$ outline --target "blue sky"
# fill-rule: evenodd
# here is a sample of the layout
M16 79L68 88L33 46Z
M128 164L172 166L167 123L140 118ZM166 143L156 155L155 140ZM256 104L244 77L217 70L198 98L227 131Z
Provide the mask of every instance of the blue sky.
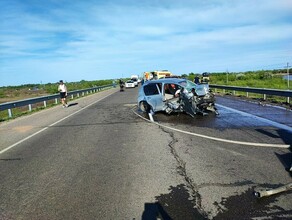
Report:
M283 68L289 62L292 66L292 0L286 0L176 0L66 0L0 0L0 86L19 85L31 83L54 83L62 79L68 82L88 80L110 79L124 77L149 71L166 69L178 75L193 72L197 73L208 72L234 72L265 69L276 69Z

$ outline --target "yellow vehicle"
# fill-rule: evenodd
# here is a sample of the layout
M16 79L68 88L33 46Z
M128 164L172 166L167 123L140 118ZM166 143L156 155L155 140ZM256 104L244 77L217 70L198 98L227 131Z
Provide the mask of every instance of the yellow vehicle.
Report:
M165 78L169 77L173 75L170 71L166 70L157 71L159 70L155 71L149 72L144 72L144 79L147 80L156 79Z
M156 75L157 79L169 77L173 74L169 71L167 70L163 70L161 71L154 71L155 75Z

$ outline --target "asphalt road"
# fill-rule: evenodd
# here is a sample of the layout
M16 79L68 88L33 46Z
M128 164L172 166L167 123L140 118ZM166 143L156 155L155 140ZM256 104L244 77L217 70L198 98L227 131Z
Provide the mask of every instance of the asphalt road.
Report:
M263 188L273 188L291 182L291 175L287 170L292 159L290 150L284 147L292 144L291 135L292 113L282 109L218 97L217 101L220 115L197 116L193 118L184 114L174 115L157 114L153 117L161 126L149 122L139 117L140 113L135 108L137 92L137 88L120 92L116 89L109 90L70 102L70 108L63 109L59 106L28 116L0 124L0 219L220 219L292 219L292 191L257 200L252 191Z

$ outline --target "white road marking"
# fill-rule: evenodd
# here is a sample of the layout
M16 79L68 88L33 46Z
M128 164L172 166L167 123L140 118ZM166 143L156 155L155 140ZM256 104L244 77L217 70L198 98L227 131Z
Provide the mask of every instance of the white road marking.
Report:
M106 98L115 93L112 93L96 101L73 113L59 120L44 128L21 140L0 151L0 155L1 154L11 149L16 146L33 137L49 128L74 115L89 107Z
M263 147L282 148L290 148L291 146L287 144L275 144L259 143L249 142L235 141L227 139L213 137L196 133L194 133L178 129L158 123L159 122L152 121L143 117L137 113L132 109L133 112L138 116L144 120L145 120L149 122L168 129L171 130L186 134L203 138L212 140L217 141L234 144L244 145L249 146ZM224 106L219 106L222 107Z

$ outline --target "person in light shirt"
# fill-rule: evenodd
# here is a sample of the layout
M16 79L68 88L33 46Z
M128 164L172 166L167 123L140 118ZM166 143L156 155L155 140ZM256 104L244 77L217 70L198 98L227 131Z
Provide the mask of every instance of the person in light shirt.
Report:
M59 83L58 90L60 93L61 103L62 101L63 108L68 107L67 101L66 97L67 99L67 88L65 84L64 85L63 80L60 80Z

